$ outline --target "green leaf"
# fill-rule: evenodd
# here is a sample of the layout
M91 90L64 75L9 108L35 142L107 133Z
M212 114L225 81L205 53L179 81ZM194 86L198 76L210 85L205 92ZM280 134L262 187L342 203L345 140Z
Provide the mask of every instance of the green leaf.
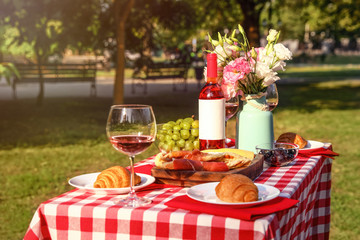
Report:
M223 40L221 35L218 31L218 40L220 45L223 46Z
M0 65L0 75L3 75L6 70L7 72L7 68L5 67L1 64Z
M13 63L7 63L7 68L10 69L11 72L18 78L20 78L21 77L19 72Z

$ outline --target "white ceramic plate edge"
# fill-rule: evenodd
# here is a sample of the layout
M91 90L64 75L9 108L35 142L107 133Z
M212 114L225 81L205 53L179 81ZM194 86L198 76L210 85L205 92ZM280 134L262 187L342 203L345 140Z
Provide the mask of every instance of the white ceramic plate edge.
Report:
M268 185L255 183L259 190L259 197L264 197L264 191L270 191L271 193L267 195L266 194L266 199L252 202L240 203L230 203L222 201L216 197L215 188L219 182L212 182L210 183L206 183L197 185L190 188L186 191L187 196L193 199L198 201L212 204L223 205L233 205L239 207L243 206L244 207L248 207L264 203L273 199L279 196L280 192L280 190L274 187ZM205 197L202 193L206 193Z
M100 194L124 194L129 192L130 188L129 187L123 188L96 188L92 187L94 182L95 182L96 178L100 173L101 172L96 172L98 173L91 173L79 175L72 178L68 181L69 185L79 189L84 190L88 192ZM141 181L140 185L134 186L134 190L140 189L144 187L149 185L155 181L155 177L145 174L137 173L135 173L141 177Z
M321 142L313 140L307 140L307 145L303 148L298 150L300 151L307 150L311 150L321 148L325 146L325 144Z
M324 147L325 145L324 143L317 141L311 140L307 140L308 143L307 144L304 148L300 149L299 150L299 151L304 150L311 150Z

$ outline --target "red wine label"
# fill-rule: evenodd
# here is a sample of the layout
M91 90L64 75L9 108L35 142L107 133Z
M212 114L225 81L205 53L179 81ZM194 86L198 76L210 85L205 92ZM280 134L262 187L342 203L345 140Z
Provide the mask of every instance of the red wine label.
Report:
M223 98L221 99L216 99L212 100L206 99L199 99L199 139L216 140L225 139L225 99Z

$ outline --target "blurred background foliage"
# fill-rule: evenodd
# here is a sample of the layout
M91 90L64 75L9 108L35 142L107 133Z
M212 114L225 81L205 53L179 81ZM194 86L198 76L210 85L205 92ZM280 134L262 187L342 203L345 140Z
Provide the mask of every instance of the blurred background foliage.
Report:
M236 28L239 22L243 25L252 43L259 43L262 36L266 35L268 28L275 28L282 31L281 39L297 39L302 44L308 41L317 42L326 38L333 39L338 46L341 38L346 37L352 39L359 37L360 30L360 0L349 1L341 0L336 1L324 0L315 1L305 0L300 1L284 0L261 0L243 1L239 0L217 1L184 0L180 1L168 0L135 0L125 24L126 32L126 50L146 56L156 49L164 51L172 51L189 43L195 38L200 42L204 40L208 31L214 37L218 31L222 33ZM89 53L102 56L106 50L115 62L116 49L116 15L114 7L116 1L125 4L128 0L65 0L61 1L51 0L38 0L34 1L20 0L0 0L0 60L6 54L25 56L29 62L48 62L49 56L56 55L61 58L67 49L82 53ZM198 50L204 46L200 43Z
M280 40L290 40L284 45L294 45L290 48L295 56L295 62L304 62L313 49L321 50L323 59L326 54L335 54L335 48L343 47L340 39L345 38L348 42L344 48L357 51L359 32L360 0L321 0L317 1L305 0L298 1L286 0L239 0L217 1L183 0L179 1L171 0L65 0L61 1L51 0L38 0L34 1L20 0L0 0L0 62L3 62L5 57L11 56L14 60L38 64L40 89L37 100L40 106L44 95L44 83L41 71L41 65L52 61L61 63L66 54L93 55L106 69L115 68L115 73L113 104L123 103L124 99L123 89L125 67L141 67L150 63L159 55L161 61L168 60L191 64L193 60L201 61L203 51L210 48L207 39L207 33L216 38L218 31L222 34L231 32L240 23L244 28L252 46L264 46L267 33L270 28L275 28L282 32Z
M289 39L296 45L294 54L302 57L299 61L305 61L306 50L321 49L327 54L334 54L336 47L341 47L341 38L346 38L349 42L346 47L357 50L357 40L359 36L360 0L321 0L317 1L305 0L298 1L286 0L239 0L217 1L183 0L179 1L171 0L66 0L61 1L51 0L38 0L34 1L20 0L0 0L0 62L4 62L4 56L21 56L22 61L38 64L40 89L37 100L38 105L42 104L44 93L44 83L41 72L41 65L50 61L61 61L66 53L86 54L101 58L101 64L108 69L112 67L116 68L113 102L115 104L123 103L124 99L123 89L125 67L131 66L140 68L152 61L154 56L161 56L168 60L178 60L190 64L197 56L201 59L203 50L210 48L206 36L208 32L214 36L232 31L240 23L244 28L252 46L265 45L264 38L271 27L283 32L280 40Z

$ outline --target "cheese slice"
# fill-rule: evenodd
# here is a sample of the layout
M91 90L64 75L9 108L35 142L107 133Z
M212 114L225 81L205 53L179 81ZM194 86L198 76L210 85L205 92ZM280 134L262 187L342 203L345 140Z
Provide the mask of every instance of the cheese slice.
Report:
M202 152L224 152L224 153L228 152L232 152L244 157L249 158L247 159L253 160L255 155L254 154L252 151L242 150L243 149L227 148L223 148L219 149L210 149L202 150Z

